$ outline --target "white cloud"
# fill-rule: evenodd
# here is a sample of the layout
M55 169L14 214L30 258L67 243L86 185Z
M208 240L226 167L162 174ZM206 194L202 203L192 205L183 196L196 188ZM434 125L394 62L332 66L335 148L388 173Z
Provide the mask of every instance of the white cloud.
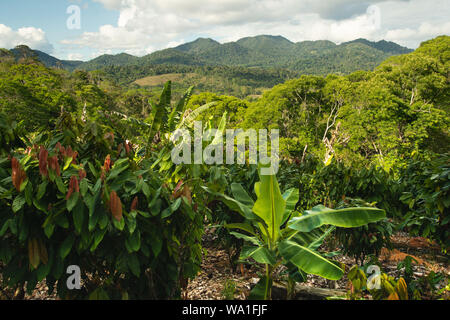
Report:
M418 40L429 38L439 35L450 34L450 22L437 26L427 22L428 23L423 23L416 29L406 28L389 30L386 34L386 39L389 40L398 42Z
M363 37L372 40L396 40L415 48L421 41L449 31L445 24L450 13L447 0L436 0L431 7L428 0L331 0L327 1L307 0L223 0L219 1L203 0L95 0L111 10L117 10L120 14L116 25L104 25L96 32L87 32L75 40L64 40L62 44L73 44L83 47L89 47L97 50L106 49L142 55L197 36L210 37L222 42L236 40L242 37L263 34L283 35L293 41L328 39L335 42L343 42Z
M9 49L13 48L18 45L26 45L33 49L37 49L43 51L50 54L53 50L53 46L48 42L45 33L42 29L31 27L27 27L19 28L17 31L3 24L0 24L0 47Z
M71 54L67 54L67 59L65 60L83 60L84 56L83 54L79 53L69 53Z
M122 2L122 0L93 0L96 2L102 3L106 8L111 9L116 9L116 10L120 9Z
M62 43L66 44L87 45L93 48L102 49L112 49L117 48L117 46L130 49L136 49L142 47L142 41L148 41L147 36L139 30L128 30L125 28L119 27L115 27L111 25L104 25L100 27L98 32L86 32L82 34L82 36L74 40L63 40Z

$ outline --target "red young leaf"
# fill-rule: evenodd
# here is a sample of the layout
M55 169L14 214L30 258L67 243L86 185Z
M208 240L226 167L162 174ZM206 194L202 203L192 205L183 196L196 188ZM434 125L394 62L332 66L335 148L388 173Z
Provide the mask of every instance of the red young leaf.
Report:
M42 146L40 147L39 158L39 170L41 175L43 176L47 176L48 174L47 163L48 165L48 151Z

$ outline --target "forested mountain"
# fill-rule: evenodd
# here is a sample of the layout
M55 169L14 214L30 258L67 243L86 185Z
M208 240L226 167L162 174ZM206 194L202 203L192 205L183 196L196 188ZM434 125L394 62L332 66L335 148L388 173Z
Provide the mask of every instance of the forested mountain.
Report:
M68 70L72 70L80 66L84 61L65 60L61 60L54 57L41 51L37 50L33 50L28 47L29 46L21 45L10 50L13 56L18 60L22 58L34 58L42 62L48 67L53 67L60 68Z
M198 38L198 39L192 42L187 43L180 45L175 48L176 50L194 54L202 52L206 50L213 49L221 46L222 45L218 42L212 39L208 38Z
M283 68L309 74L327 74L331 72L349 73L360 69L369 70L375 67L389 56L411 52L412 50L402 47L394 43L385 41L373 42L362 39L337 45L330 41L309 41L294 43L280 36L273 36L264 35L260 36L243 38L236 42L232 42L206 49L196 48L197 55L209 63L214 63L234 66Z
M413 51L388 41L373 42L363 39L359 39L338 45L330 41L307 41L294 43L283 37L263 35L254 37L247 37L234 42L221 44L211 39L201 39L174 48L156 52L141 58L140 64L152 63L157 64L210 65L219 65L286 69L308 74L318 74L323 75L331 72L350 73L357 70L372 70L389 56L408 53Z
M73 61L63 61L36 50L32 50L25 46L21 46L11 50L16 57L28 56L34 54L48 67L61 67L71 71L75 68L90 71L112 66L138 66L144 69L151 65L159 65L163 64L193 66L231 66L269 68L285 69L306 74L324 75L330 73L338 73L347 74L357 70L372 70L389 56L408 53L413 51L394 43L385 41L373 42L363 39L359 39L337 45L330 41L306 41L295 43L281 36L263 35L243 38L235 42L230 42L222 44L212 39L203 38L172 48L161 50L142 57L137 57L124 53L113 55L103 55L87 62Z
M394 42L390 42L383 40L376 42L372 42L365 39L360 38L349 42L345 42L344 45L346 45L354 43L360 43L371 47L389 54L396 55L409 53L413 50L400 46Z
M125 53L120 54L114 55L105 54L98 57L89 61L85 62L78 66L78 68L86 70L94 70L99 69L110 66L118 66L138 64L139 58Z
M145 67L151 65L169 64L172 65L206 65L207 63L196 55L188 53L171 48L158 51L140 58L138 65Z
M360 39L339 45L329 41L306 41L294 43L283 37L263 35L254 37L247 37L234 42L221 44L215 40L202 38L173 48L161 50L140 58L132 58L128 56L124 60L125 55L103 56L80 65L78 69L89 70L101 70L108 78L122 84L130 84L139 79L173 73L196 74L192 77L178 78L180 92L195 83L202 90L231 94L240 97L244 97L248 95L258 95L264 90L284 81L298 77L302 74L323 75L334 73L346 74L359 70L372 70L389 56L407 53L411 51L394 43L384 41L376 42ZM154 83L153 79L149 81L143 80L138 83Z

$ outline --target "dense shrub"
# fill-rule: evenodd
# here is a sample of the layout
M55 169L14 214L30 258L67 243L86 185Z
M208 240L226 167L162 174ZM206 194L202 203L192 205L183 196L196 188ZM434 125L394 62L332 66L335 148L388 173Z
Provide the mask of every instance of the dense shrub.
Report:
M216 227L217 242L224 248L227 253L231 267L236 268L243 244L243 240L237 238L230 233L231 230L226 227L231 224L244 222L244 217L237 215L233 211L220 201L214 200L208 204L209 209L212 213L210 216L209 222ZM254 185L258 179L257 165L240 165L234 164L227 168L213 167L210 168L210 173L208 186L213 190L220 192L232 193L231 186L234 183L241 183L248 193L255 197L254 192Z
M302 197L300 200L299 207L304 210L312 207L320 203L324 203L331 207L336 207L337 204L346 197L362 199L369 203L376 203L377 207L385 210L388 216L393 217L401 217L404 206L399 199L401 195L402 188L401 184L381 168L372 167L368 168L359 168L351 167L339 162L333 161L331 164L326 166L318 161L316 167L306 164L301 165L308 169L300 173L300 190L302 190Z
M364 226L356 228L336 228L335 233L335 239L337 243L342 246L342 252L345 254L355 258L356 262L362 265L368 255L372 255L379 256L382 248L392 248L392 246L390 238L394 229L394 224L388 219L384 219L375 223L370 223ZM369 207L372 205L362 200L347 198L337 205L337 209L351 207Z
M376 167L365 168L349 167L342 163L333 161L330 165L326 166L313 158L298 164L293 163L282 173L286 184L294 185L293 179L297 178L302 191L300 200L298 204L299 209L306 210L320 203L335 208L345 199L361 199L368 203L373 203L379 208L384 209L389 217L399 223L398 228L420 236L435 240L442 245L443 250L448 252L450 235L449 227L450 223L449 209L450 169L449 154L444 154L440 156L413 158L406 165L404 169L399 168L395 174ZM386 231L387 226L378 226Z
M0 204L2 211L0 218L0 260L5 266L2 272L3 281L8 287L23 286L26 282L28 291L33 290L38 281L45 279L51 292L56 285L58 296L65 298L108 298L112 299L175 298L180 296L180 290L188 278L195 276L200 265L203 218L196 212L188 184L183 188L183 192L173 192L151 168L152 163L137 156L134 146L123 140L106 126L88 121L82 130L68 117L67 121L74 127L61 125L62 131L41 134L35 140L38 144L31 148L14 150L12 156L0 158ZM66 268L70 265L77 265L81 268L83 285L82 290L69 291L66 286Z
M444 251L448 251L450 247L450 161L449 154L444 154L437 158L430 160L413 159L401 175L401 180L404 190L403 194L400 199L408 206L407 214L404 217L402 227L406 227L412 234L430 238L437 241L442 247Z
M19 134L23 132L24 128L22 123L18 123L15 121L11 121L10 117L4 113L0 112L0 155L9 153L9 151L13 148L26 146L20 138L19 139Z

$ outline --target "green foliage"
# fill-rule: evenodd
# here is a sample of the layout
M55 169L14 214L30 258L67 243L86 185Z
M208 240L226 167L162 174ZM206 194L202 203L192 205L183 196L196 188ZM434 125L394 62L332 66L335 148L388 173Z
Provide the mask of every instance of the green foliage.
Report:
M152 105L151 113L149 119L146 121L150 123L149 142L155 141L155 135L162 131L169 121L168 117L169 109L171 101L170 102L171 96L171 82L168 82L165 86L161 95L160 101L159 101L158 105Z
M219 228L216 231L218 243L226 250L231 268L236 268L238 265L238 261L244 242L243 240L235 237L230 230L230 226L243 223L246 219L240 215L237 215L231 210L221 201L214 200L208 204L208 209L213 213L210 218L210 222ZM258 171L256 165L240 165L234 164L225 168L213 167L210 169L210 173L208 187L217 192L222 192L226 194L232 194L238 183L244 188L246 192L254 197L254 185L258 180Z
M401 271L402 271L403 277L408 287L408 291L410 296L415 298L416 299L420 299L421 295L420 290L421 292L421 289L418 284L418 283L415 279L414 281L413 270L413 262L417 263L416 259L410 256L406 256L404 260L399 262L397 265L397 269Z
M396 280L392 277L384 273L381 273L380 278L380 289L376 289L370 290L370 292L374 300L409 300L409 297L405 280L402 278Z
M399 200L402 190L400 182L392 178L390 174L379 168L374 167L357 169L349 167L342 163L332 161L328 166L318 163L316 159L317 167L305 164L306 171L301 172L300 183L300 187L303 192L304 197L300 199L300 208L305 208L322 203L332 207L337 207L339 203L347 198L354 199L362 199L368 203L376 203L377 207L384 209L390 217L400 217L405 206ZM309 160L314 163L314 159Z
M203 105L208 103L215 102L215 107L207 112L198 117L198 120L207 123L214 119L220 118L225 112L230 115L227 120L227 124L228 128L238 127L238 123L242 121L242 117L239 117L238 115L246 112L249 104L245 101L234 97L226 96L220 96L216 94L212 93L202 93L192 97L187 107L194 110Z
M51 128L53 125L52 120L57 117L62 107L73 112L76 104L74 97L67 92L63 85L63 76L57 71L50 70L39 64L7 64L6 62L0 70L0 112L4 112L14 121L19 122L23 120L25 127L29 130L35 129L41 127L47 127Z
M134 65L138 62L139 58L133 56L125 53L114 55L105 54L83 63L77 66L77 69L86 70L86 71L91 70L96 70L112 66Z
M132 88L142 86L158 93L160 84L147 84L144 80L148 77L161 76L161 77L173 75L177 78L173 82L173 90L177 97L182 94L185 90L194 85L197 93L206 92L213 92L217 94L224 94L242 98L257 98L266 89L285 81L300 76L298 72L282 69L276 69L250 68L238 66L194 66L163 64L154 64L150 65L126 65L122 66L118 65L110 66L102 68L100 72L106 79L124 86L129 86Z
M325 78L310 76L303 76L298 79L288 81L264 93L262 98L249 104L243 122L238 125L244 128L276 128L280 130L280 146L284 156L289 157L303 158L306 152L321 158L326 154L346 163L368 165L373 163L387 170L404 166L412 154L427 151L438 153L447 153L449 142L448 125L449 121L447 72L445 66L448 62L440 50L424 50L434 44L426 43L416 52L388 59L372 72L359 71L348 76L329 75ZM437 44L444 41L439 38L434 40Z
M222 295L225 300L233 300L235 299L236 289L236 285L235 281L231 280L232 279L227 279L224 284L224 287L222 291Z
M399 170L397 179L393 172L389 173L379 168L351 168L342 163L331 162L327 167L312 159L304 162L298 167L291 165L281 169L282 171L293 170L284 182L293 185L297 185L293 180L300 176L300 187L302 195L297 207L303 209L322 203L334 208L349 205L358 205L359 200L352 199L363 199L365 203L375 203L377 207L384 209L390 218L399 223L396 228L408 231L414 235L418 235L435 240L441 244L443 251L448 250L448 197L449 182L448 173L448 155L425 159L415 158L411 159L405 168ZM383 245L389 245L388 238L394 227L390 222L385 221L377 224L367 226L367 233L361 229L354 234L355 240L350 234L343 231L339 231L345 250L359 259L368 254L377 254ZM360 232L361 237L370 234L374 236L363 239L356 235Z
M405 190L400 198L408 207L408 211L403 218L402 227L406 227L413 235L418 235L435 240L441 245L444 252L448 252L450 245L450 217L449 213L450 203L450 175L449 154L445 154L438 158L430 160L420 159L413 159L402 174L401 182Z
M373 273L371 275L367 273L367 265L363 267L353 266L348 272L347 277L351 284L351 288L346 295L346 299L356 300L365 299L366 294L370 294L373 300L420 300L426 297L433 299L446 299L445 275L440 273L436 273L432 271L426 276L417 279L413 274L412 264L416 262L411 256L407 256L404 260L398 263L397 269L403 272L401 276L397 279L383 272L379 274ZM441 290L437 290L438 285L444 282L444 286Z
M24 147L25 145L23 141L19 138L23 135L24 129L22 123L18 123L14 121L11 121L9 117L4 113L0 112L0 155L6 154L10 152L10 150L20 147Z

